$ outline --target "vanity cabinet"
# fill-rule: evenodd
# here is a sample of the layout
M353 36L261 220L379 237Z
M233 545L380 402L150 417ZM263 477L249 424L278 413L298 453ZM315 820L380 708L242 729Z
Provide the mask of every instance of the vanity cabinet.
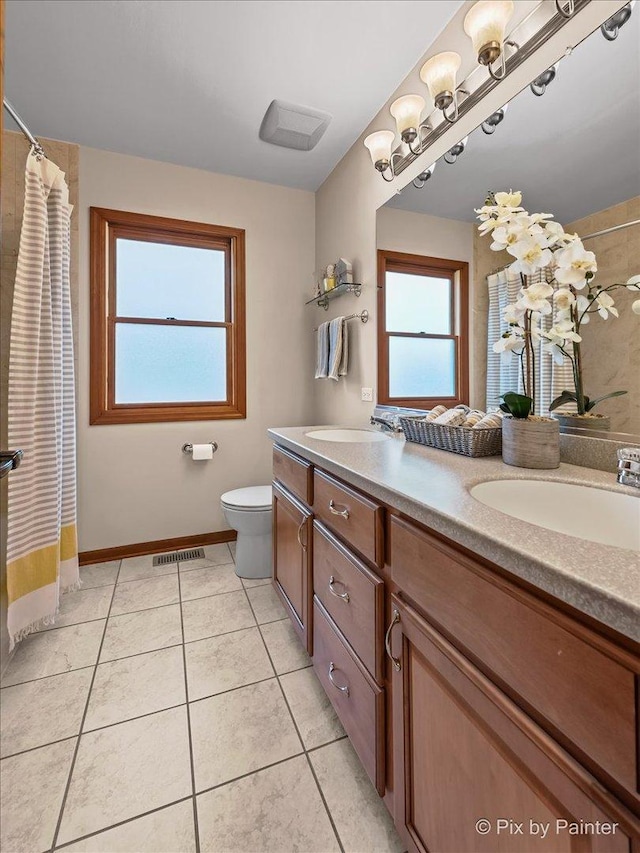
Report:
M273 488L273 584L290 616L294 628L308 653L312 654L313 640L311 624L312 574L312 513L291 495L287 493L275 482Z
M640 657L637 646L488 562L288 451L274 454L274 583L303 642L312 655L314 669L376 789L383 798L409 851L424 853L527 853L533 850L580 853L640 853ZM481 819L492 824L487 834L475 828ZM602 831L580 830L581 823L601 827Z
M395 622L389 645L397 664L393 676L393 735L396 788L395 822L409 850L424 853L482 853L529 853L533 850L629 853L633 836L619 825L620 810L594 779L410 606L392 596L392 611ZM569 827L581 823L599 825L605 831L570 834Z

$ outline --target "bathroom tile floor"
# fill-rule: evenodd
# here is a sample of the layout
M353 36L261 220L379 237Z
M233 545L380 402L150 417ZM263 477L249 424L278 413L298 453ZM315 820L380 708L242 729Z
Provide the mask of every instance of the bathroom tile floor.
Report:
M372 853L403 850L388 813L369 781L325 695L269 581L240 581L233 570L233 551L225 544L205 548L205 559L154 568L150 556L83 567L83 589L64 597L57 625L27 638L18 648L3 677L0 692L0 779L2 800L0 846L4 853L40 853L57 850L91 853L331 853Z

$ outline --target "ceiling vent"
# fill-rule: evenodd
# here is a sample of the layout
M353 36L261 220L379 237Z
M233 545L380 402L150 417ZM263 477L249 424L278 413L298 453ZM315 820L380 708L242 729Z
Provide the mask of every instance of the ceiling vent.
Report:
M312 150L317 144L325 132L332 118L330 114L311 108L274 99L267 110L260 128L259 136L261 140L276 145L288 148L307 151Z

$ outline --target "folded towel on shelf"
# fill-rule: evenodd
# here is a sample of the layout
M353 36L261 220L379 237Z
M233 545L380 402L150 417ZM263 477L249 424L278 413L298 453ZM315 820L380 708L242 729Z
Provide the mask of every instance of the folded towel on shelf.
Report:
M329 339L328 378L338 381L340 377L347 375L348 363L348 327L344 316L341 316L329 322Z
M329 322L325 322L320 324L317 330L316 349L316 364L315 379L327 378L329 369Z

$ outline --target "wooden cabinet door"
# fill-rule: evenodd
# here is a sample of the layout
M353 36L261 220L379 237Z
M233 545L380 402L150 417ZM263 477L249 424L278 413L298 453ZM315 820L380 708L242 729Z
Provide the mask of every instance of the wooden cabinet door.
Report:
M277 485L273 486L273 583L289 614L294 627L309 654L312 653L311 599L313 594L311 573L312 569L311 553L312 545L312 514L301 504Z
M392 595L392 614L397 623L390 632L388 650L398 661L392 668L394 767L396 786L396 824L410 851L425 853L562 853L627 853L637 845L640 832L638 821L586 771L408 605Z

